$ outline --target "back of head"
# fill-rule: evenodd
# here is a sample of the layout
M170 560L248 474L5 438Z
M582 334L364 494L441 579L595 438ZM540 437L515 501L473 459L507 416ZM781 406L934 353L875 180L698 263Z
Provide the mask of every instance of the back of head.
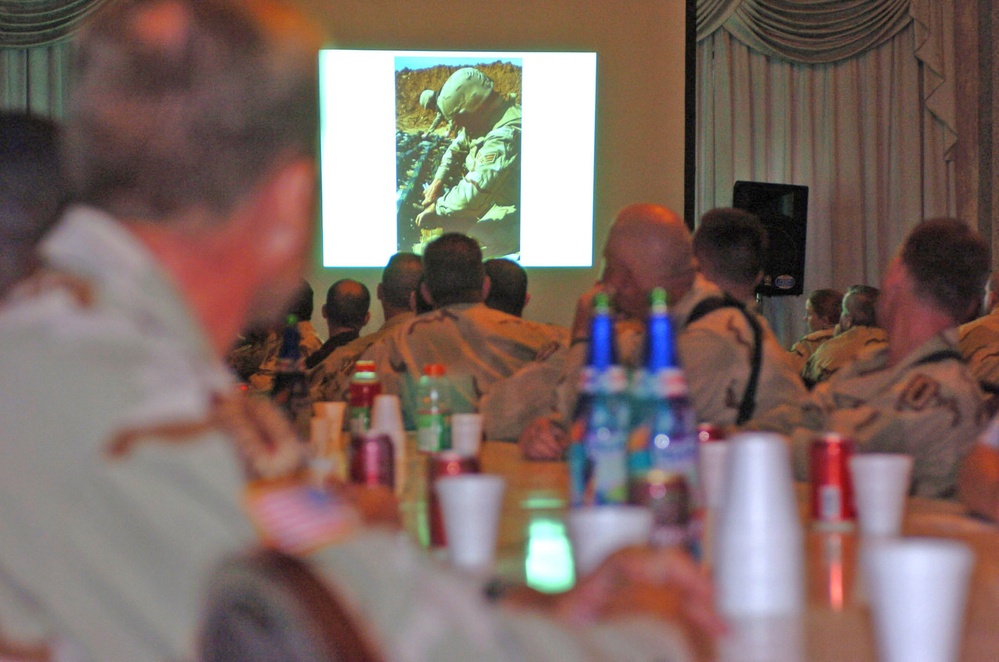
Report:
M914 228L905 241L900 252L901 259L915 283L916 295L947 314L958 324L971 319L978 307L982 289L988 276L990 266L989 247L982 235L963 222L956 219L943 218L924 221Z
M484 265L486 274L490 279L491 284L485 303L488 307L520 317L526 304L528 284L528 277L526 272L517 262L504 258L495 258L486 261Z
M310 321L314 311L314 291L311 285L308 281L303 280L301 286L290 303L287 312L290 315L294 315L300 321Z
M57 219L67 198L66 188L59 162L59 128L52 121L15 112L0 112L0 292L31 269L36 245Z
M859 284L850 287L844 295L842 303L842 312L850 316L851 326L877 326L876 319L876 303L881 290L872 286Z
M811 305L814 312L819 317L830 327L838 323L842 308L843 293L834 289L825 288L813 290L809 295L807 300Z
M423 270L422 259L415 253L401 252L393 255L390 259L382 273L380 293L383 305L400 310L409 310L410 295L418 288Z
M482 288L485 274L481 250L476 240L461 233L446 233L428 245L423 256L423 277L436 308L455 303L474 303L482 301Z
M326 316L331 326L340 326L361 329L367 321L370 304L370 294L368 288L361 282L351 279L342 279L332 284L328 290L325 309Z
M718 208L707 212L702 216L692 239L694 253L703 269L707 274L731 283L754 286L764 268L767 245L767 236L765 228L756 216L746 211L732 208Z
M80 199L120 217L162 220L182 209L200 207L225 215L281 160L314 154L318 124L318 87L315 57L322 38L306 19L279 0L124 0L107 4L81 33L74 80L74 96L66 126L66 173Z

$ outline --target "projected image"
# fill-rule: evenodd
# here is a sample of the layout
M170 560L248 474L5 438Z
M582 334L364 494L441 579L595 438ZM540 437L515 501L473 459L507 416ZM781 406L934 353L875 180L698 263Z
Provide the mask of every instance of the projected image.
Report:
M523 70L521 58L489 59L399 56L395 58L397 221L398 250L421 253L426 244L445 232L458 231L477 238L482 246L484 257L519 256L520 248L522 93Z
M589 267L593 256L594 162L597 57L595 53L471 51L427 51L324 49L319 57L322 250L324 267L383 267L395 251L421 251L429 240L446 231L461 231L478 238L487 257L508 256L526 267Z

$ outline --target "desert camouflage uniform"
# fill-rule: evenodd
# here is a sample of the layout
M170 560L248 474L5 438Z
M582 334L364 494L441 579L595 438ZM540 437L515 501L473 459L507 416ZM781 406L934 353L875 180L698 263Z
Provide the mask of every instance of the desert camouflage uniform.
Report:
M252 392L263 394L269 394L272 388L278 361L278 355L282 341L282 335L275 331L271 331L265 340L262 352L264 357L258 368L250 377L248 381ZM300 335L299 350L303 361L322 346L323 342L319 337L310 321L299 321L296 325Z
M750 375L754 333L742 312L732 307L718 308L688 325L687 321L696 306L706 299L722 298L722 291L699 275L691 289L670 311L676 333L678 355L690 388L690 398L699 421L727 425L735 424ZM567 425L577 398L579 376L588 354L588 342L578 342L564 353L552 356L545 366L533 366L500 386L510 394L519 393L519 400L510 396L505 403L507 421L520 421L521 427L532 420L530 414L539 412L562 426ZM768 326L761 320L763 350L754 413L764 412L787 401L805 397L807 393L800 378L790 366L787 355ZM630 320L615 323L615 341L618 360L630 370L642 365L644 346L644 324ZM497 396L494 392L484 403L493 406ZM514 406L519 401L524 408L518 411Z
M834 329L824 329L807 334L800 339L793 345L789 351L792 361L793 366L799 374L801 374L808 359L820 345L834 336Z
M999 386L999 307L990 313L959 327L959 348L962 354L968 362L968 368L979 382Z
M870 347L877 347L887 343L887 336L882 328L869 326L855 326L850 329L822 343L808 359L802 372L802 376L807 384L814 384L826 380L837 371L854 360L863 351Z
M485 136L467 141L466 173L463 179L436 201L436 214L448 219L467 220L471 225L465 233L479 240L484 245L483 258L489 258L519 251L520 164L522 111L519 105L510 103L502 117Z
M413 318L414 314L409 312L396 315L385 321L379 329L372 333L363 336L337 349L309 371L310 395L313 402L328 401L346 401L356 361L370 346Z
M943 497L952 495L960 462L973 445L986 420L982 394L964 362L953 357L931 360L940 352L957 351L957 330L951 329L933 338L893 367L887 367L888 346L866 351L858 359L815 387L806 401L773 410L768 416L751 422L752 427L778 431L789 435L792 441L796 478L808 480L808 448L816 432L833 431L853 438L859 451L905 453L914 456L912 493L920 496Z
M538 360L568 345L568 331L560 327L529 321L477 304L453 304L416 317L372 345L360 358L375 360L383 391L400 395L408 427L413 428L416 403L416 388L424 366L430 363L442 363L453 388L453 411L476 411L481 397L497 382L511 375L528 362Z

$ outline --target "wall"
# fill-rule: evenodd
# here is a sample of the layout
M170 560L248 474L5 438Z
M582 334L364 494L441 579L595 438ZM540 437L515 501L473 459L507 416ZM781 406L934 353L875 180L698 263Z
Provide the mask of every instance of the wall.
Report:
M596 51L598 56L596 168L594 210L596 263L592 269L529 269L531 301L524 314L532 319L569 325L578 295L598 277L599 253L615 211L634 201L660 202L682 213L684 202L684 114L685 0L627 0L613 4L595 0L514 0L502 3L471 0L459 4L440 0L401 2L394 0L304 0L328 27L336 45L351 48L376 48L490 50L555 50ZM338 279L348 277L362 281L373 291L380 278L381 269L331 269L321 267L318 238L309 279L317 293L317 314L327 288ZM367 332L381 324L381 311L375 302ZM552 191L553 196L571 195L572 191Z

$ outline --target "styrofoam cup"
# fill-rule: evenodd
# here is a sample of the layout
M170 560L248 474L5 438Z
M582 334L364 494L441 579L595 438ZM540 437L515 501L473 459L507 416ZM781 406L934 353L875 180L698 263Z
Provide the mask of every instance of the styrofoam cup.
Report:
M569 511L566 517L567 530L571 544L577 578L587 575L595 569L608 556L622 547L648 544L654 519L651 510L643 506L621 505L606 505L576 508Z
M485 574L491 570L495 562L496 542L505 481L502 477L490 474L464 474L444 477L437 480L435 485L440 501L446 535L448 557L455 567L477 574Z
M483 415L479 413L454 413L451 417L451 449L465 457L473 457L478 455L482 440L483 424Z
M909 455L880 453L859 453L852 456L849 461L860 534L867 536L897 536L900 532L914 459Z

